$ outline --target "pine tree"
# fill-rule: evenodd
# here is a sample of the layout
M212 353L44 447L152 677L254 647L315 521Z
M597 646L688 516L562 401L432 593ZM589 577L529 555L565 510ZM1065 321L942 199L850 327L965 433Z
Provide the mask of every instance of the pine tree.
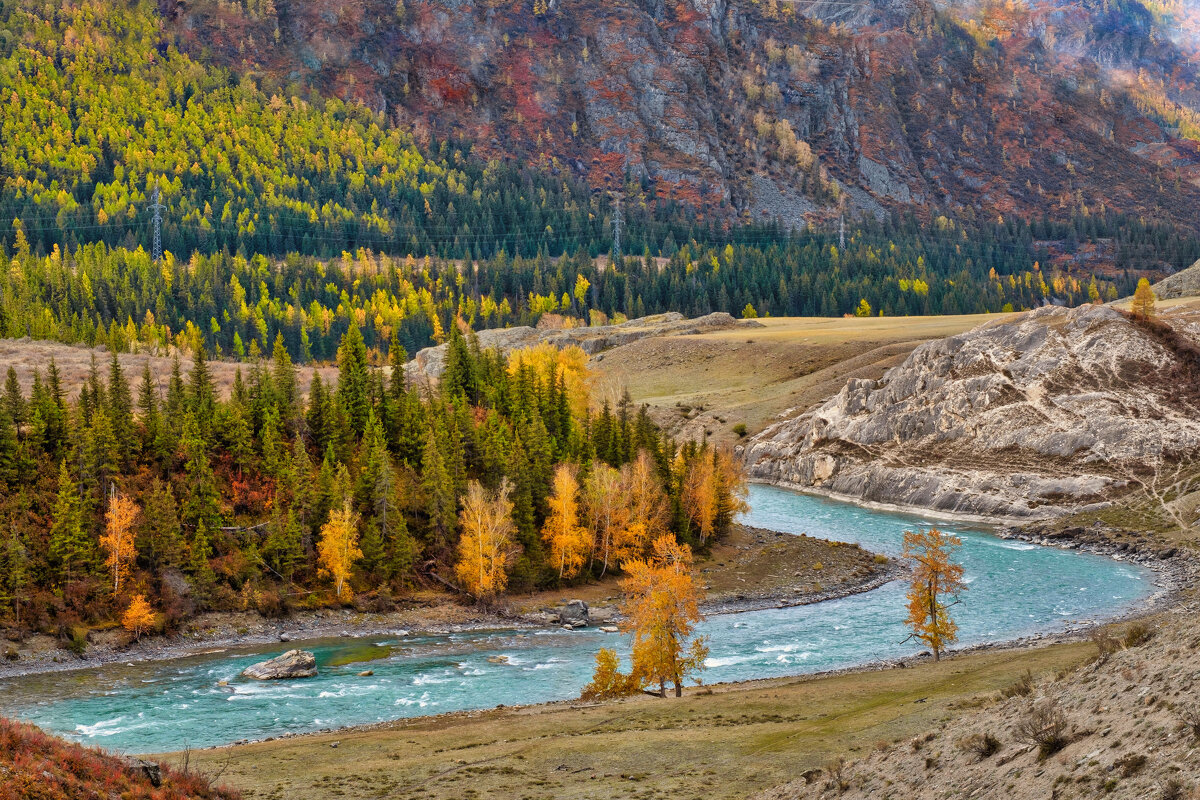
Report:
M30 561L27 550L16 532L10 528L0 549L0 597L8 603L12 609L14 624L21 626L21 604L25 597L26 590L30 582Z
M178 510L171 485L155 477L150 484L141 518L137 548L153 573L165 568L180 566L183 562L183 542Z
M133 404L131 391L115 349L111 354L108 393L108 410L114 438L120 455L120 463L126 467L132 464L135 440L134 435Z
M189 412L185 418L181 443L181 448L184 454L187 479L185 497L182 507L182 520L186 524L210 533L218 528L221 522L220 496L211 467L206 446L201 438L197 422Z
M52 516L48 553L61 585L88 574L95 562L95 544L85 527L82 503L78 487L64 459L60 465L57 496Z
M216 404L215 391L211 371L207 363L207 355L204 345L200 344L194 353L192 370L188 379L187 405L188 409L195 419L197 430L206 443L211 436Z
M351 325L344 336L337 353L338 379L336 394L338 401L346 413L350 427L356 435L361 436L366 426L369 406L368 391L368 368L366 348L361 333L356 325Z
M421 495L429 528L429 542L435 551L445 551L449 546L455 533L456 503L452 480L437 436L431 426L427 433L422 459Z
M21 389L16 371L13 366L9 366L6 376L3 398L0 400L18 436L22 434L22 428L27 422L27 406Z
M144 366L138 393L138 407L142 428L142 448L144 452L149 452L153 447L158 437L159 417L158 413L157 390L150 367L149 360Z
M291 430L299 407L299 392L297 387L295 369L281 332L276 335L273 347L272 381L275 397L277 415L285 430Z

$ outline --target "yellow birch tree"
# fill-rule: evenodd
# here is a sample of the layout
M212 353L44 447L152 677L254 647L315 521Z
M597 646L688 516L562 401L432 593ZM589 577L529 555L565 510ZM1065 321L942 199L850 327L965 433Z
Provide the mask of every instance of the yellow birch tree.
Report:
M364 556L358 545L358 517L347 501L341 509L330 510L329 519L322 527L318 544L319 574L331 576L334 580L337 597L342 598L344 592L351 592L345 585L354 564Z
M1138 283L1132 301L1131 310L1134 315L1143 319L1149 319L1154 317L1156 297L1147 278L1141 278Z
M551 482L551 494L548 499L549 511L543 526L542 535L550 549L551 563L559 568L559 578L571 578L577 576L587 557L590 541L587 529L579 525L578 482L574 465L564 463L557 466Z
M592 537L592 560L601 562L601 576L605 574L611 564L619 563L619 559L637 555L633 553L618 553L618 539L630 529L629 507L620 472L607 464L597 462L585 481L583 491L585 518Z
M122 581L127 578L132 564L136 556L135 539L133 524L139 513L139 507L126 497L113 493L105 519L105 531L100 538L100 544L106 555L105 564L112 577L114 595L119 592Z
M132 598L129 606L121 618L122 626L128 631L134 634L135 640L139 640L141 636L153 627L155 622L155 615L151 607L142 594L135 594Z
M521 550L515 539L516 527L512 518L513 504L510 498L511 486L505 477L494 497L490 495L479 481L470 481L459 516L461 535L458 547L458 559L455 569L456 575L469 594L482 601L492 600L507 587L508 571Z

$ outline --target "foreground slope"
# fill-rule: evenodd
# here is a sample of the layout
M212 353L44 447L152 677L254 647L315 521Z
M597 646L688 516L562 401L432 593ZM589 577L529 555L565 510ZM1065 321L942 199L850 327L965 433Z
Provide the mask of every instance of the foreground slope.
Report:
M91 798L120 798L124 800L237 800L239 793L215 787L205 775L164 768L153 762L122 759L73 744L43 733L34 727L0 718L0 800L59 800Z
M1047 307L1008 322L986 324L970 332L923 345L879 380L850 380L838 394L812 410L796 413L761 432L744 448L750 475L760 480L864 500L991 517L1040 518L1104 502L1155 463L1183 454L1194 454L1200 443L1196 387L1198 359L1195 330L1186 315L1172 317L1173 322L1138 323L1110 307L1087 306L1071 310Z

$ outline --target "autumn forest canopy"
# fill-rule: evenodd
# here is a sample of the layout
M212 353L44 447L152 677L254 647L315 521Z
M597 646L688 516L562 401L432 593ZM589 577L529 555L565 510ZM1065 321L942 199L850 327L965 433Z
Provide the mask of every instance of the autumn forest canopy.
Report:
M392 339L390 374L370 366L359 329L350 328L337 351L337 382L302 388L280 337L270 360L237 377L229 400L219 399L201 347L188 370L177 362L169 376L127 376L116 359L95 366L77 401L69 402L53 361L25 395L11 370L0 404L0 515L6 521L0 548L0 610L11 624L72 635L73 628L120 616L133 634L176 626L196 611L253 609L270 616L335 603L371 610L391 609L394 595L416 587L447 588L484 603L507 591L556 586L620 571L663 537L704 550L723 535L743 504L744 482L731 453L705 445L674 442L628 401L593 405L583 351L542 346L503 357L452 330L446 372L437 390L405 386L403 348Z
M0 278L0 333L126 349L178 347L251 362L270 352L278 335L295 361L329 361L349 327L359 326L373 358L381 363L394 333L409 352L442 341L456 318L478 328L533 323L548 311L593 321L675 310L691 316L720 310L743 316L968 313L1104 300L1129 293L1144 272L1184 267L1200 256L1200 241L1165 223L1099 209L1058 220L964 214L963 218L853 217L843 238L833 223L815 223L803 233L711 215L659 195L651 180L617 172L611 183L591 185L569 164L480 159L469 142L415 138L378 111L294 85L269 86L180 52L161 29L154 4L87 2L59 7L9 0L1 4L0 90L8 101L0 107L0 256L10 267ZM594 259L612 250L613 188L623 191L623 259L608 267ZM151 263L151 207L156 187L163 205L163 262ZM1097 273L1087 267L1097 255L1122 267Z

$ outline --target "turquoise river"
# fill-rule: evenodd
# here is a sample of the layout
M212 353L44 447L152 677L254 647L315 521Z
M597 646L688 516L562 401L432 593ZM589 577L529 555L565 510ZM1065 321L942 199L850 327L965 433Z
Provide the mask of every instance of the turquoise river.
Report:
M204 656L0 680L0 714L22 718L81 742L127 752L158 752L466 709L574 698L590 677L594 653L602 646L628 647L626 637L587 629L572 631L554 629L322 640L304 644L316 653L321 675L309 680L261 683L237 677L245 666L282 650L281 646L236 648ZM1028 634L1049 632L1124 613L1147 601L1156 589L1151 572L1137 565L1080 552L1001 539L981 529L940 523L963 537L961 557L969 590L955 611L962 645L1014 639ZM905 639L903 586L894 582L869 592L813 605L712 616L701 627L710 639L711 653L703 679L710 683L816 672L915 654L920 648ZM920 517L879 511L756 485L744 521L756 526L850 542L893 556L899 553L903 530L933 522ZM368 667L374 675L358 677Z

